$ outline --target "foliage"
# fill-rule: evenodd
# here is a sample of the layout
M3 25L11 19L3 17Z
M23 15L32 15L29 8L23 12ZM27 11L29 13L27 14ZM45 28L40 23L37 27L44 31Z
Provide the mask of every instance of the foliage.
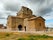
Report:
M27 37L36 38L53 38L52 36L44 35L30 35Z
M52 36L44 35L46 34L41 35L37 34L38 35L34 34L30 34L26 33L28 34L22 33L24 34L20 33L0 33L0 40L53 40L53 37Z
M8 33L6 33L5 36L7 36L7 37L11 35Z
M26 40L23 38L19 38L16 40Z

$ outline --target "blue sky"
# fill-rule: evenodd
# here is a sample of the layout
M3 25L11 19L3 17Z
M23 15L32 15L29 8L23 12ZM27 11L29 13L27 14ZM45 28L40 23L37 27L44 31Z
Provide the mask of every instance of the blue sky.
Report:
M53 19L49 19L51 20L46 20L46 26L49 27L47 26L52 27L53 25Z
M46 26L51 27L53 27L53 0L0 0L0 24L2 24L6 25L7 21L7 17L10 15L16 15L16 13L20 10L21 6L25 6L29 8L33 11L33 14L37 16L41 16L45 19L46 19L45 23L46 21Z

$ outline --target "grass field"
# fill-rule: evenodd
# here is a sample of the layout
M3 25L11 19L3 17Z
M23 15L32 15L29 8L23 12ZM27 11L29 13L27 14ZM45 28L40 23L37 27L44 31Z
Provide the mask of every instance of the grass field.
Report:
M0 40L53 40L53 37L52 36L44 35L45 34L41 35L36 34L24 33L15 33L11 32L13 33L8 33L0 32Z

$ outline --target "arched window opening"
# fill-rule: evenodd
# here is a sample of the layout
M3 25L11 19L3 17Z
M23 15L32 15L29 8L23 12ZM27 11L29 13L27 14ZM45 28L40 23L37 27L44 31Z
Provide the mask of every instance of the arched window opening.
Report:
M18 25L18 30L21 31L22 31L22 25Z

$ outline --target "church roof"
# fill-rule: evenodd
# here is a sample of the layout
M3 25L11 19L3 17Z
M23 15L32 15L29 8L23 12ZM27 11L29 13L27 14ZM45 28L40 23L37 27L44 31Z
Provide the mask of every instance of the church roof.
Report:
M8 16L7 20L9 18L15 19L19 18L20 19L25 19L17 16Z
M39 16L38 17L34 17L29 19L30 20L37 19L38 18L42 18L45 22L45 19L43 17Z

